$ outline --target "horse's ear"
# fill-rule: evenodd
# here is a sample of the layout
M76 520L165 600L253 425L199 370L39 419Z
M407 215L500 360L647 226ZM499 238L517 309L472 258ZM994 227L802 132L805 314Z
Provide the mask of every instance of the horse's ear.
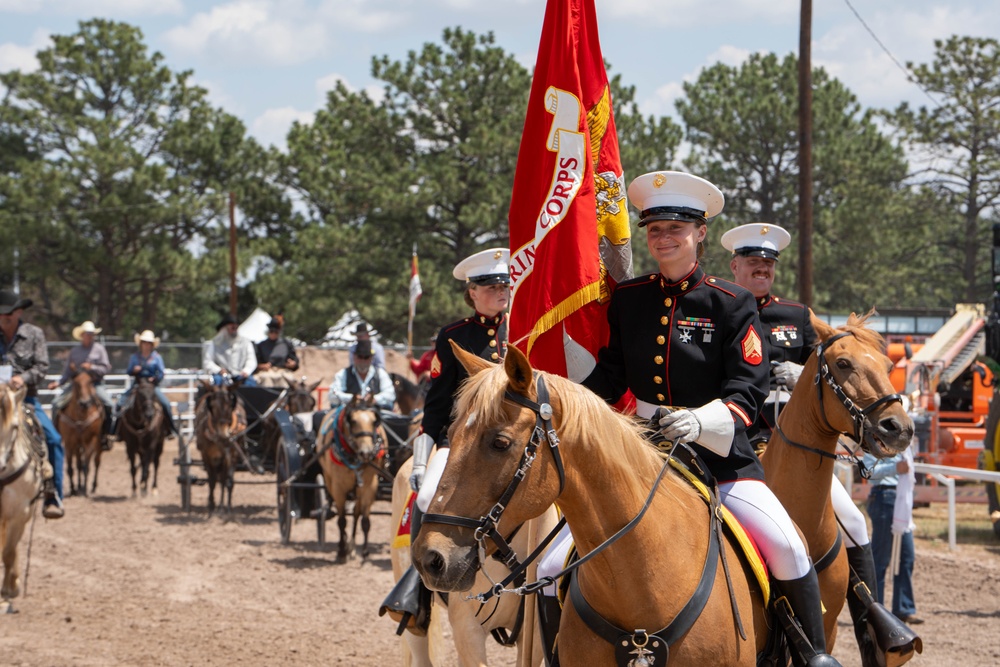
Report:
M308 392L311 393L317 389L320 384L321 384L322 380L317 380L316 382L311 385L308 386L307 389Z
M449 342L456 357L461 364L466 370L470 377L482 371L493 367L493 364L467 351L461 347L453 340L449 339Z
M504 367L509 379L512 390L516 393L527 395L529 389L533 378L533 371L527 358L515 345L509 345L507 351L504 362Z
M27 385L22 384L20 388L14 393L14 404L16 405L22 403L26 395L28 389Z
M201 379L200 382L202 386L206 389L211 390L214 385L213 384L211 380L207 379Z
M810 308L810 321L818 336L820 342L823 342L832 336L837 333L835 328L828 324L824 321L816 317L813 311Z

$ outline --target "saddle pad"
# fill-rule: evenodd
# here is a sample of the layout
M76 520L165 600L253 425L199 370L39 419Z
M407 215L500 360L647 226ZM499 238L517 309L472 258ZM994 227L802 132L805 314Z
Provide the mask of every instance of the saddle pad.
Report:
M391 545L393 549L409 548L411 541L411 521L413 508L413 504L417 495L412 491L409 491L406 503L400 518L399 525Z
M732 537L736 540L740 547L744 558L751 568L761 588L764 600L770 600L770 590L769 577L766 566L755 543L736 518L725 506L720 504L721 516L724 524ZM672 467L683 475L707 502L710 498L709 490L701 480L679 462L671 457L670 462Z

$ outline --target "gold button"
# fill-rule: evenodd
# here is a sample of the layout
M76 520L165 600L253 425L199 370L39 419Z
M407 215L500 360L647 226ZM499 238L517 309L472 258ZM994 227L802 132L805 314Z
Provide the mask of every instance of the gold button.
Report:
M654 358L654 362L657 364L663 364L664 360L663 356L657 355Z
M657 394L657 400L661 402L663 402L665 399L664 395L662 394Z
M489 346L494 348L498 345L497 344L496 340L490 340L489 342Z
M713 283L714 283L717 281L713 278L709 278L708 282Z
M667 297L664 301L664 305L668 307L670 307L672 304L672 299L669 297Z
M494 360L498 360L499 356L498 353L494 352L491 355L491 359Z
M495 329L491 328L489 330L488 328L487 334L491 336L495 335Z
M669 322L669 317L663 315L660 319L661 325L667 325Z
M486 320L484 316L483 318L482 316L478 319L480 319L480 323L485 323Z
M664 382L663 381L662 377L658 376L654 376L653 381L657 384L661 384Z
M663 345L665 342L665 337L661 335L659 336L658 336L656 340L658 344Z

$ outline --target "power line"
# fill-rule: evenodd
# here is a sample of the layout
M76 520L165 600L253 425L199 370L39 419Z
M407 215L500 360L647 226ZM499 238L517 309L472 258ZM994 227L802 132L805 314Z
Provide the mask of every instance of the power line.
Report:
M906 79L917 87L930 99L934 106L940 108L940 105L934 97L917 81L913 78L911 74L898 60L868 25L851 3L850 0L844 0L845 3L860 23L880 47L890 58L895 65L903 72Z

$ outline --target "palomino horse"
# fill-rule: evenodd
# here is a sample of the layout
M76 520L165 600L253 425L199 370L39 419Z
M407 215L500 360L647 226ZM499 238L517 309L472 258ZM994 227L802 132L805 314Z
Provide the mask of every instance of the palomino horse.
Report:
M396 403L401 414L406 415L411 415L414 411L423 409L426 394L424 386L413 382L401 375L396 373L391 373L390 376L392 380L395 392Z
M811 555L817 563L837 544L840 531L830 500L836 449L840 434L852 435L864 450L879 458L891 457L909 446L914 427L890 381L891 361L885 356L882 337L864 325L873 311L861 318L852 313L846 325L836 329L813 317L812 322L820 341L817 352L810 356L761 458L767 482L802 531ZM837 631L836 620L845 602L849 573L846 553L840 548L833 562L818 573L824 607L828 650L832 651Z
M534 619L535 615L533 600L503 595L483 605L460 594L452 594L444 605L438 596L434 595L430 623L426 636L419 636L407 631L401 639L404 663L413 667L430 667L445 660L445 644L441 630L442 614L446 607L459 664L478 667L487 665L486 644L494 630L510 631L520 626L516 641L518 667L538 666L542 664L544 652ZM523 559L558 522L555 508L549 508L542 516L525 524L510 540L512 549ZM397 538L396 531L410 495L409 478L412 472L412 459L407 459L396 474L392 495L392 543ZM500 581L509 574L509 569L491 557L485 564L485 572L478 572L472 589L478 591L489 589L492 581ZM398 546L393 543L391 557L394 577L397 581L411 564L409 544ZM531 565L525 575L532 580L535 575L535 566ZM519 606L522 600L526 602L523 612Z
M150 464L153 468L152 489L156 495L159 462L162 452L167 429L163 407L157 398L154 384L149 377L142 377L137 379L130 396L131 402L124 410L119 421L119 431L125 443L130 465L132 481L132 497L136 496L137 490L136 473L141 469L141 495L146 496L149 484Z
M41 441L40 434L34 434L23 408L23 401L26 391L25 386L15 392L8 384L0 384L0 543L4 568L3 584L0 592L4 601L8 602L20 594L20 567L18 555L18 545L25 527L33 513L35 501L39 499L44 479L52 476L52 470L44 454L45 446Z
M617 664L615 648L633 650L635 661L648 649L660 650L656 665L667 663L666 646L672 665L753 666L766 641L765 602L758 585L728 539L721 539L707 502L678 475L669 472L636 423L614 411L594 393L564 378L534 371L518 348L510 346L502 366L496 366L453 345L456 355L470 375L459 394L449 435L451 446L448 462L410 552L425 584L436 590L463 591L473 586L481 555L497 550L489 534L507 535L518 525L558 503L572 531L582 560L587 559L574 575L579 593L566 599L557 644L562 665ZM620 629L616 641L597 635L582 618L574 599L582 599L593 614ZM631 521L631 528L610 545L596 549ZM733 608L737 609L747 640L741 639ZM726 568L719 565L721 549L733 584L728 589ZM635 522L645 505L649 515ZM680 610L696 599L677 622Z
M233 385L226 387L215 386L209 381L203 379L204 394L199 400L196 410L194 425L197 447L201 453L203 463L207 474L209 490L208 499L208 514L212 514L216 506L214 492L216 484L220 484L220 506L225 506L228 512L232 512L232 493L234 482L235 458L234 448L238 446L247 425L246 412Z
M338 559L343 561L354 557L356 531L360 520L364 536L362 557L367 558L369 551L370 511L378 490L378 473L383 470L386 438L378 410L370 393L365 399L355 395L348 404L336 407L324 417L317 435L317 447L324 451L320 461L327 490L336 507L340 532ZM346 510L347 498L350 491L355 491L353 528L348 539Z
M87 496L87 485L90 463L94 461L94 472L91 492L96 491L101 457L101 434L104 418L104 407L96 392L92 377L86 372L79 372L73 377L70 399L58 413L58 428L64 443L70 490L70 495L80 494ZM74 475L74 462L77 467L77 476Z

